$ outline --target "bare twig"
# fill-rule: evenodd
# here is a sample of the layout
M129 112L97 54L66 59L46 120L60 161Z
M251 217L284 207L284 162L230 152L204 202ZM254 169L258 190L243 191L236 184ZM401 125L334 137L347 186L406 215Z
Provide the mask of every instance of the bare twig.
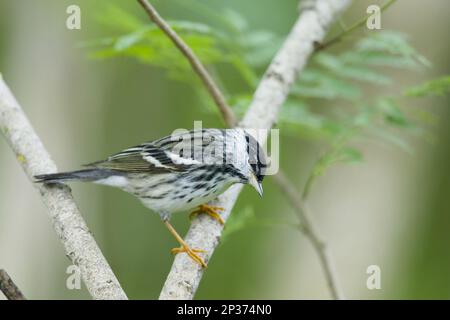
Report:
M13 281L5 270L1 269L0 270L0 291L4 294L7 299L12 300L26 300L25 296L23 295L21 291L18 287Z
M52 186L40 184L34 184L40 193L43 201L47 207L53 226L65 249L66 255L71 259L72 263L78 266L85 284L89 292L94 299L123 299L127 298L119 283L100 250L82 217L73 199L70 188L66 186ZM16 155L16 157L30 180L33 181L35 175L57 171L56 167L17 101L4 81L0 76L0 129L8 143Z
M308 197L312 187L313 183L315 179L315 175L311 173L308 177L305 184L301 197L302 199L306 199Z
M349 5L350 0L318 0L302 12L287 38L270 65L259 85L254 95L253 100L240 126L244 128L261 129L270 129L277 118L279 109L283 104L298 73L305 65L314 48L314 44L319 42L324 38L326 30L336 16ZM192 299L197 289L203 274L204 270L196 264L185 255L177 255L159 298L162 299ZM209 260L218 244L223 227L216 222L204 216L200 216L192 222L185 240L190 246L205 249L205 261ZM243 186L235 185L223 194L219 198L214 204L225 208L222 216L226 221ZM268 136L262 136L259 142L264 143ZM143 0L138 0L142 4L146 2ZM325 256L325 261L330 259ZM152 7L152 13L156 13ZM321 242L316 243L321 246Z
M300 223L299 228L305 235L309 239L318 255L327 280L327 284L334 299L345 299L338 281L336 270L325 242L322 238L313 220L309 209L304 200L299 199L299 194L296 190L295 186L291 184L283 172L280 171L277 175L274 176L274 180L284 194L296 210Z
M365 24L370 15L368 15L348 28L344 28L344 30L340 33L334 37L323 44L319 43L316 43L316 51L321 51L328 48L333 45L341 41L347 36L351 33ZM396 0L388 0L387 2L380 7L380 12L382 12L392 5Z
M172 41L175 45L187 59L191 65L193 69L198 75L215 102L217 104L225 122L228 126L232 127L236 125L236 119L232 110L228 105L224 96L202 63L197 57L193 51L158 13L152 5L147 0L138 0L138 1L147 13L150 18Z

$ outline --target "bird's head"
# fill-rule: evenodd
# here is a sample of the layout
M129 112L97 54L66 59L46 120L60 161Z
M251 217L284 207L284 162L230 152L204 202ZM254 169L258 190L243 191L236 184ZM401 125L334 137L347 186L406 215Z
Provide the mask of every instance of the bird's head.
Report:
M267 165L266 161L266 157L263 150L260 145L258 141L249 133L245 132L245 141L247 158L247 162L248 166L245 171L247 179L247 183L254 187L258 194L262 197L263 193L262 182L264 178Z
M251 184L261 197L263 193L262 182L264 178L267 166L265 153L263 149L256 139L248 132L240 128L233 129L207 129L202 132L202 139L204 145L203 158L212 163L217 161L222 165L221 170L223 175L231 178L231 183Z

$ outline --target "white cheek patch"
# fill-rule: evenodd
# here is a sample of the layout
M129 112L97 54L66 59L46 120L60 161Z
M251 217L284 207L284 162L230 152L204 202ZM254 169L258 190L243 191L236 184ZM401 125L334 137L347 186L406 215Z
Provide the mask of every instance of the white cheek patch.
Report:
M102 179L95 181L95 183L109 186L116 187L124 187L128 185L128 179L122 176L110 176L110 177L103 179Z

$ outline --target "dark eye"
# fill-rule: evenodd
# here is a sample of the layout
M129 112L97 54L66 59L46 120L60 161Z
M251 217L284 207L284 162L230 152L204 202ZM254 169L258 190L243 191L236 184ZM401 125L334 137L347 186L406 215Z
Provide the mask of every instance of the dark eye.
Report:
M264 178L264 174L265 170L263 169L267 166L266 165L259 163L261 164L251 164L251 167L258 181L258 182L262 182L262 181Z

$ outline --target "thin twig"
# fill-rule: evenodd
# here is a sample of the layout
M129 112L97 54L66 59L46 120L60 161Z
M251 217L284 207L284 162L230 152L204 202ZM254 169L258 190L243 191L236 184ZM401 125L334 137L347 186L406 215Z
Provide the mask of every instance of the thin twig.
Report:
M44 203L47 207L53 226L65 249L66 255L71 259L72 263L78 266L85 284L89 292L94 299L123 299L127 298L119 283L95 241L75 203L69 187L61 185L54 186L32 183L38 190ZM30 180L34 183L34 176L39 174L57 172L56 165L51 159L43 144L27 118L21 107L0 75L0 129L9 145L14 152L18 161Z
M320 262L325 274L328 286L332 295L333 299L345 299L339 284L336 270L325 242L321 236L314 222L309 209L304 200L300 200L295 187L287 178L281 170L278 174L273 177L275 182L290 202L293 207L295 208L301 224L300 224L299 228L311 242L320 259Z
M306 199L308 197L311 190L311 188L315 178L315 176L314 174L310 174L307 179L301 196L302 199Z
M332 296L335 299L343 299L342 291L339 288L336 275L330 258L325 247L325 243L318 234L317 228L314 226L313 221L308 212L305 205L304 207L297 198L297 193L294 186L288 181L283 172L281 172L275 176L275 182L288 198L290 201L292 206L298 211L298 215L302 224L300 229L306 235L313 245L318 254L321 263L323 267ZM303 198L306 198L309 192L310 184L309 182L305 185L305 190L303 194ZM312 182L312 178L307 180ZM211 76L210 79L213 81Z
M2 269L0 269L0 291L4 294L7 299L12 300L26 300L25 296L23 295L21 291L18 287L13 281L6 271Z
M368 15L362 19L354 24L350 27L346 29L345 29L340 33L334 37L323 44L319 43L316 43L316 51L320 51L330 47L331 46L341 41L347 36L354 31L365 24L370 15ZM388 0L387 2L380 7L380 12L382 12L392 5L396 0Z
M310 7L302 12L282 46L274 58L259 85L254 95L253 100L240 126L244 128L263 129L270 129L278 116L278 112L285 100L298 74L304 67L314 48L314 44L319 42L324 38L327 28L338 14L350 4L350 0L318 0ZM160 299L192 299L201 280L204 270L192 261L185 255L177 255L160 295ZM209 260L218 244L223 227L219 224L204 216L198 216L192 223L185 240L191 246L205 250L204 256L205 260ZM226 222L242 188L242 185L235 185L220 196L213 204L225 208L222 215ZM330 261L325 249L319 255L322 263ZM268 136L259 136L259 142L263 144ZM317 241L315 246L321 246L322 242ZM138 0L142 5L145 1ZM330 279L334 279L332 273ZM152 13L156 13L153 8Z
M227 103L224 96L202 63L197 57L193 51L184 41L158 13L154 7L146 0L138 0L138 1L147 13L149 17L172 41L175 45L187 59L191 65L193 69L198 75L215 102L219 108L225 122L230 127L234 127L236 124L236 118L232 110Z

